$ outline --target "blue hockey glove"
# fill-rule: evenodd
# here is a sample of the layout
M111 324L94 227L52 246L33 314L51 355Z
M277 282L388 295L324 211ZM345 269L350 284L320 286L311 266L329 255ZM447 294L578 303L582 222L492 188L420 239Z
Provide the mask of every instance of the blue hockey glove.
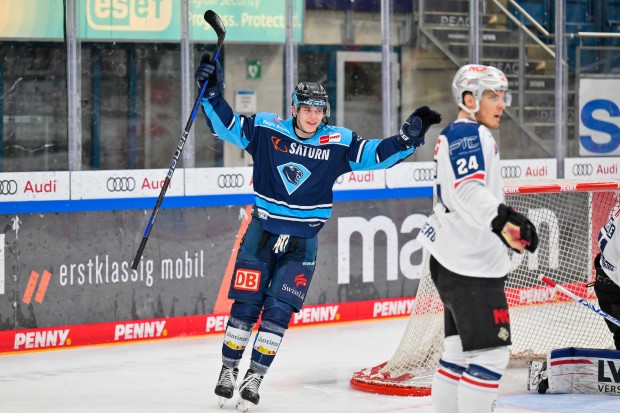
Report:
M195 79L199 88L201 88L205 81L208 82L206 88L205 97L210 98L224 93L225 85L223 77L223 72L220 64L218 60L212 63L210 53L206 53L201 57L201 62L195 73Z
M402 126L398 135L398 141L408 147L414 146L416 148L424 144L425 135L431 125L441 123L441 115L437 112L424 105L415 110L408 118Z

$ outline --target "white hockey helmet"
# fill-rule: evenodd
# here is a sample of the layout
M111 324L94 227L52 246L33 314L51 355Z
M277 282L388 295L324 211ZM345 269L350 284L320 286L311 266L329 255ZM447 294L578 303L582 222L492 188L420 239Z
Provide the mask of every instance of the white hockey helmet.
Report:
M459 107L472 115L479 110L479 103L485 90L491 90L497 92L504 92L504 102L506 106L510 106L512 97L505 74L500 70L492 66L471 64L463 66L459 69L454 77L452 84L452 90L455 101ZM472 110L466 107L463 101L463 92L471 92L475 101L475 109Z

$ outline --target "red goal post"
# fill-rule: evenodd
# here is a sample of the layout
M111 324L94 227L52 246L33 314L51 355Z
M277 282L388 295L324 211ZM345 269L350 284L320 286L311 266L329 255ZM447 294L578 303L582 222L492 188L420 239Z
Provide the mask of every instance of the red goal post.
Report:
M612 211L618 208L620 197L620 181L551 180L547 181L506 181L504 188L506 203L527 216L536 227L541 241L535 254L511 254L512 265L506 283L506 293L509 303L512 335L511 356L513 360L527 360L544 357L552 349L572 346L591 348L613 348L613 342L602 318L539 281L537 276L543 272L565 288L592 301L597 300L592 290L585 285L594 278L593 260L598 252L597 236L600 229L607 221ZM443 306L428 272L428 257L425 253L423 270L411 315L399 345L390 360L375 366L361 369L353 374L350 383L354 389L383 394L414 396L430 395L432 378L443 349Z

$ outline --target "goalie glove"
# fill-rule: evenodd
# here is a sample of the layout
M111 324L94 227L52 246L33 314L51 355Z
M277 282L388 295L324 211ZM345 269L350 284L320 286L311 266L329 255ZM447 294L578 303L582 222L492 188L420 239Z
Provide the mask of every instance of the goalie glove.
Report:
M538 245L538 238L536 229L532 223L523 215L519 213L512 208L504 204L498 205L498 214L491 222L492 230L502 241L506 245L514 251L522 254L523 250L516 248L514 243L521 243L527 251L534 253Z

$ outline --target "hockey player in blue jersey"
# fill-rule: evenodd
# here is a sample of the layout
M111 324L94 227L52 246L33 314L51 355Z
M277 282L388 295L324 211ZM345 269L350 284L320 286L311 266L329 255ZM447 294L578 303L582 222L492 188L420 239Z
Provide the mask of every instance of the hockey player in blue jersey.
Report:
M460 68L455 75L452 85L453 96L459 109L458 117L441 132L435 148L436 175L434 186L435 205L432 213L420 231L417 239L430 254L430 273L444 306L444 323L445 329L444 350L432 383L432 398L434 410L439 413L489 413L493 411L500 379L508 363L511 334L507 300L504 290L504 282L510 266L509 248L519 253L537 250L538 239L535 228L527 218L505 204L498 147L490 131L499 127L503 110L511 103L507 80L503 72L494 67L481 65L467 65Z
M233 302L222 349L223 364L215 390L220 399L220 406L233 396L238 374L238 367L245 348L250 344L251 331L261 315L261 322L253 344L250 367L238 389L240 394L236 409L244 411L259 401L259 386L277 352L292 315L301 310L313 276L318 244L317 234L331 215L334 183L340 175L351 171L389 168L412 154L416 148L424 143L424 137L430 126L440 122L441 116L427 106L420 107L408 118L396 135L383 139L366 140L347 128L328 125L330 107L327 94L319 83L299 82L292 95L291 118L285 120L272 113L260 113L250 116L235 114L225 99L223 72L218 60L212 62L209 54L204 54L195 76L198 85L208 82L202 105L210 129L219 138L242 148L253 157L253 183L255 199L253 215L238 252L229 297Z

